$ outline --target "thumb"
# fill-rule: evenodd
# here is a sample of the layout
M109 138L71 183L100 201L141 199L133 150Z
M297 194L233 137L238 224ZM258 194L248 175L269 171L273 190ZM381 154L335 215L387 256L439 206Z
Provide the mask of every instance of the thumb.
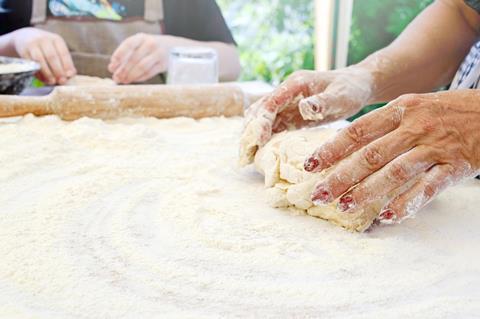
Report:
M266 144L270 138L272 133L272 121L263 117L258 117L249 122L245 128L240 140L239 164L243 167L253 162L256 153L259 148Z

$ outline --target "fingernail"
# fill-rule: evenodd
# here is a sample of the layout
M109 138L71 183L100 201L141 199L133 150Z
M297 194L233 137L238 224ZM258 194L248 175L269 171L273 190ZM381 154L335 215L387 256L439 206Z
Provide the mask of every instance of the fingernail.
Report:
M307 98L305 101L314 113L322 113L323 111L323 106L318 102L320 102L318 98L316 97L310 97L312 98Z
M380 213L378 218L381 223L386 224L390 224L394 222L396 218L396 215L394 211L390 209L385 209L387 210L384 210Z
M311 104L312 111L316 113L322 113L323 111L323 107L313 104Z
M319 160L313 157L310 157L305 161L304 166L305 171L310 172L311 172L320 165Z
M64 77L60 77L62 78L59 78L58 83L61 84L65 84L67 81L68 80Z
M319 187L313 192L312 197L312 201L316 206L328 204L330 201L331 203L331 197L330 192L323 187Z
M337 208L342 212L346 212L351 210L356 207L356 203L352 196L353 195L346 195L342 197L341 197L337 205Z

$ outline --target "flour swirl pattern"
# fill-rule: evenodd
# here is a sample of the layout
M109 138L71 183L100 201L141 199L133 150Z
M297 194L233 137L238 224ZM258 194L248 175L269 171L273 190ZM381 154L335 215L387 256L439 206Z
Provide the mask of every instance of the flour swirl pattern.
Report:
M0 318L140 318L299 317L324 318L405 317L438 318L453 314L457 317L473 317L479 312L480 286L478 251L480 221L474 196L466 196L478 190L478 184L461 185L444 194L416 218L396 227L383 227L364 234L349 233L316 218L271 208L264 201L263 178L251 168L241 169L235 165L242 119L215 118L198 121L183 118L167 120L147 119L128 119L112 122L84 119L68 123L53 117L27 117L0 125Z

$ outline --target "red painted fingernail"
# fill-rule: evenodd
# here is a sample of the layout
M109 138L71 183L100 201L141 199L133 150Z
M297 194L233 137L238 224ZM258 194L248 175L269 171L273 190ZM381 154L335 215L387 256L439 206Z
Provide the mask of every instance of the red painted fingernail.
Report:
M304 166L305 171L310 172L312 171L320 165L319 160L313 157L310 157L305 161Z
M390 209L386 209L381 212L379 216L379 220L382 222L383 221L389 222L387 221L392 221L395 219L396 215L394 211Z
M321 106L310 103L312 110L313 111L316 113L321 113L323 112L323 108Z
M320 105L318 98L314 97L311 97L304 100L304 102L309 106L312 111L316 113L322 113L324 109L323 110L323 105Z
M323 187L318 187L314 192L312 196L312 202L316 205L324 205L329 203L330 201L331 195L330 197L330 192L328 191Z
M356 203L352 196L353 195L346 195L341 198L340 199L337 205L337 208L342 212L344 212L348 211L352 209L356 206Z

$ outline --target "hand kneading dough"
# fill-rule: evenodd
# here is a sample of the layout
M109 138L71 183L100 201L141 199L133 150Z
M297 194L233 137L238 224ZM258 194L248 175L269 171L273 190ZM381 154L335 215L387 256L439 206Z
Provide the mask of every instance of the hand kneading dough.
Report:
M365 208L353 213L342 213L336 209L336 202L326 206L314 206L310 199L311 193L316 183L322 179L327 172L317 173L309 173L304 171L303 167L306 156L310 154L320 145L336 132L331 129L316 129L284 132L273 137L270 142L258 151L255 157L255 165L257 170L265 176L265 182L267 189L267 202L274 207L291 208L303 211L309 215L322 218L352 231L364 231L369 227L377 216L384 201L378 201Z

